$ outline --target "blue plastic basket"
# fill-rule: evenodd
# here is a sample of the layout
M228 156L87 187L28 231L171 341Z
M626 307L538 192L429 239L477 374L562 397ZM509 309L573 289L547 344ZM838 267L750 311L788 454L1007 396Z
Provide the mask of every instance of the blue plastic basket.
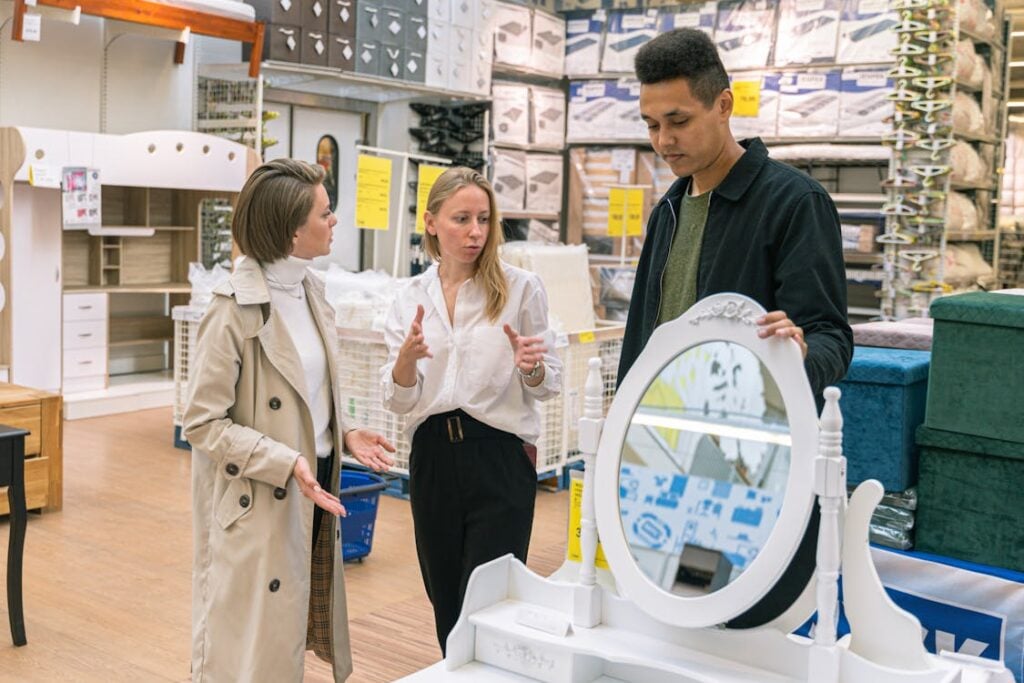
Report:
M341 533L343 561L359 560L368 555L371 549L379 497L386 484L383 478L373 473L342 469L340 483L340 499L347 512L347 516L341 518L340 529Z

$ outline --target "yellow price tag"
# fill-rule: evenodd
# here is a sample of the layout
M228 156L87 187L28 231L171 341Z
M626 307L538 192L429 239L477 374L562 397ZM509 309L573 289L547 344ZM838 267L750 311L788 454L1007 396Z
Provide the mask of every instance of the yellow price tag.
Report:
M567 546L567 559L574 562L582 562L581 540L581 512L583 492L583 480L579 471L571 471L570 480L569 536ZM607 570L608 566L601 544L598 542L595 561L595 566Z
M424 214L427 209L427 201L431 190L438 177L446 170L446 167L436 166L421 164L418 169L417 188L417 198L415 232L422 235L425 231Z
M355 224L357 228L380 230L388 230L390 221L389 215L392 162L387 158L359 154L357 163Z
M608 235L614 237L622 237L624 227L628 236L640 236L642 232L643 188L621 188L611 187L609 191L608 226Z
M752 81L735 81L732 85L732 90L734 98L734 104L733 115L743 117L757 117L759 113L760 92L761 86L760 80Z
M583 344L587 344L594 343L596 339L595 333L592 331L584 331L579 333L578 338L579 342Z

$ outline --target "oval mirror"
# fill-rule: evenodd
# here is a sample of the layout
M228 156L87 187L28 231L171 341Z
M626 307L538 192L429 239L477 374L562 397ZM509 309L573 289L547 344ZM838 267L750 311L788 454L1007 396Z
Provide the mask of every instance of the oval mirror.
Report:
M627 429L619 467L619 510L624 534L635 562L652 583L676 595L695 596L715 592L737 578L756 558L775 525L782 506L790 464L791 437L781 394L766 367L751 350L730 341L707 341L683 351L669 362L647 386Z
M738 294L721 294L700 301L682 317L658 327L617 391L603 430L595 476L595 505L602 547L622 592L651 615L670 624L692 627L722 624L751 608L780 579L803 537L813 504L812 469L817 440L817 415L798 346L791 340L758 338L755 320L765 313L758 304Z

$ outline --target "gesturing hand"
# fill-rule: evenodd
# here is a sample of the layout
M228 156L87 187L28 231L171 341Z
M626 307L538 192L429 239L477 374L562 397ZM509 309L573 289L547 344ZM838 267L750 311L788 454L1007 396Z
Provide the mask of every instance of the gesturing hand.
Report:
M529 373L542 361L547 349L543 344L543 338L539 336L531 337L521 336L506 323L503 329L508 338L514 353L514 363L523 374Z
M387 471L395 462L384 452L396 453L396 448L381 435L370 430L364 429L355 429L346 433L344 439L345 445L359 463L376 471Z
M296 481L302 495L312 500L314 504L331 514L335 515L346 516L347 512L338 498L321 487L312 472L304 456L299 455L295 462L292 474Z
M784 311L774 311L767 314L756 321L759 326L758 335L762 338L773 336L784 338L792 338L797 342L804 358L807 356L807 346L804 339L803 330L790 320Z
M407 335L399 351L392 374L394 381L401 386L408 387L415 385L416 381L416 363L419 359L433 357L425 340L423 332L422 323L424 316L424 309L422 305L418 305L416 315L410 327Z

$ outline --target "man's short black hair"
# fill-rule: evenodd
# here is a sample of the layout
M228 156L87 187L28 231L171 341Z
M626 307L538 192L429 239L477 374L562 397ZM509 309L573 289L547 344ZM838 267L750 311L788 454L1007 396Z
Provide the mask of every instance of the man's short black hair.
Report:
M682 78L686 79L695 97L707 107L711 107L720 93L730 87L728 76L712 40L704 32L691 28L681 28L664 33L645 44L636 55L634 64L637 77L641 83L647 85Z

